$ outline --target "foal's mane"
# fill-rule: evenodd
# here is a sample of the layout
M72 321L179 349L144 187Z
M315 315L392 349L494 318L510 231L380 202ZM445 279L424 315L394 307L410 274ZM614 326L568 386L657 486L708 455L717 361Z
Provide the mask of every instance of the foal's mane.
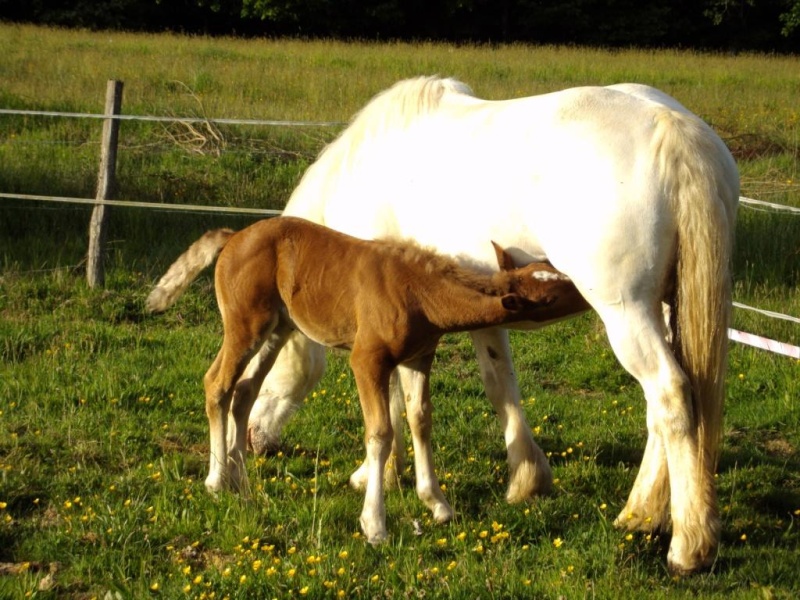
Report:
M376 240L378 251L398 258L407 264L416 265L427 274L450 280L487 295L499 295L505 291L498 280L498 273L487 273L462 266L458 261L451 257L440 254L428 248L423 247L413 240L405 239L385 238L380 240Z

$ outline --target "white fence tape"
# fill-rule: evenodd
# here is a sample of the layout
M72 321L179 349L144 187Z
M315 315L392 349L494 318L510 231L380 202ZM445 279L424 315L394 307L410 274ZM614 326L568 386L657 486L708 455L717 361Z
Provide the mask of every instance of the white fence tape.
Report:
M782 212L787 212L795 214L800 214L800 208L779 204L762 201L740 196L740 203L754 207L761 207Z
M728 339L775 353L791 357L800 360L800 347L795 346L753 334L748 333L733 329L728 329Z
M217 206L161 203L117 200L103 200L79 198L0 193L0 199L16 199L32 201L44 201L62 203L117 206L125 207L146 208L164 211L178 211L198 213L216 213L238 215L244 214L263 217L280 215L283 211L271 209L261 209Z
M198 123L211 122L217 124L244 125L279 126L288 127L333 127L346 125L346 122L330 121L325 122L305 121L265 120L194 117L172 117L122 114L116 115L47 111L0 109L0 114L76 118L99 119L110 119L124 121L172 122L189 123Z
M737 308L753 311L773 318L785 320L797 323L800 323L800 318L795 317L775 312L757 308L742 304L743 303L733 302L733 306Z

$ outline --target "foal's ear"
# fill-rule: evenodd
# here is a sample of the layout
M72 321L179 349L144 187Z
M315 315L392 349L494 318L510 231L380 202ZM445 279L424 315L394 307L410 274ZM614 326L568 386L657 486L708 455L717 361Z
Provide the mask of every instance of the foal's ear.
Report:
M511 257L506 250L501 247L495 242L491 241L493 246L500 269L504 271L509 271L515 268L512 257Z

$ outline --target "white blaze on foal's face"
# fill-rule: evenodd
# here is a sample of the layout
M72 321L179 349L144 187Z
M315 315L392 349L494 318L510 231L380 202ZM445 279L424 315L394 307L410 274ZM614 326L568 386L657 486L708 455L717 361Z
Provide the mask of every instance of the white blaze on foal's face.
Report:
M534 271L531 276L535 279L541 281L570 281L570 278L566 275L562 273L558 272L542 271Z

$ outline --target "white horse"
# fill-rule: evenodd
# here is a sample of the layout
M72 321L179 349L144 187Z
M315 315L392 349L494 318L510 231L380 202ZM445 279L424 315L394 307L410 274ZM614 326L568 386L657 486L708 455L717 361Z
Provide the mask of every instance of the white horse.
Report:
M671 514L673 536L667 561L674 572L689 573L712 564L721 533L714 479L721 433L730 297L729 265L739 190L738 172L731 154L712 129L671 97L653 88L636 84L576 88L539 96L502 101L479 100L459 81L431 77L402 81L375 97L306 172L284 211L367 240L389 236L408 238L486 270L497 269L488 239L508 248L517 264L546 260L568 275L601 318L618 361L640 382L646 399L648 438L638 477L616 524L622 528L650 530L668 526ZM553 481L546 458L534 441L522 411L506 331L498 328L472 333L484 386L504 428L510 473L508 500L515 503L549 491ZM319 379L324 367L324 348L297 334L281 355L265 383L250 419L250 439L257 452L277 443L284 423ZM430 423L430 406L423 401L424 373L399 369L409 417ZM429 464L415 463L418 489L436 480ZM365 474L358 470L350 480L363 486Z

